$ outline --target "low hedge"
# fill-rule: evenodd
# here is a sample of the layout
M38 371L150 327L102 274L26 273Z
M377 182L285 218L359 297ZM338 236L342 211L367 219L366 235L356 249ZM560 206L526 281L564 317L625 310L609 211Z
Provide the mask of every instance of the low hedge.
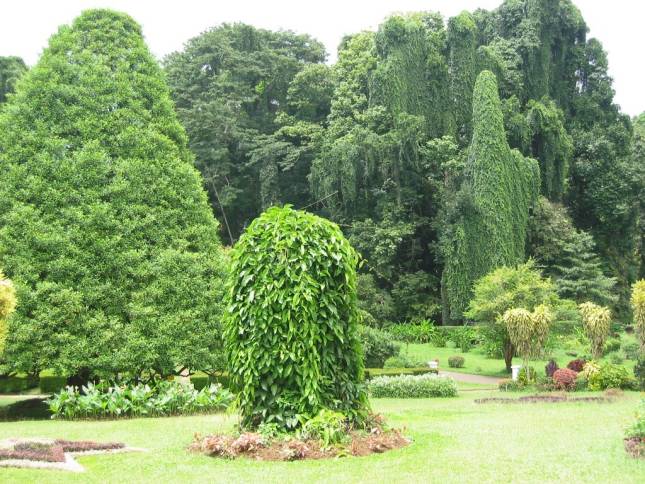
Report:
M20 375L8 376L4 375L0 377L0 394L7 393L19 393L34 388L38 385L38 380L33 377L25 375Z
M438 370L426 367L419 367L415 368L371 368L365 369L365 378L369 380L377 377L384 376L418 375L431 374L438 374Z
M195 389L195 390L200 390L214 383L222 385L222 387L227 388L229 387L229 378L228 373L224 372L217 372L213 375L209 375L202 372L197 372L190 376L190 381Z
M49 394L58 393L66 387L67 383L67 377L54 374L54 373L48 370L44 370L46 371L41 372L39 382L40 392L43 394Z
M430 374L414 375L382 376L374 378L368 384L369 392L373 398L418 398L441 397L453 397L457 395L457 386L453 379Z

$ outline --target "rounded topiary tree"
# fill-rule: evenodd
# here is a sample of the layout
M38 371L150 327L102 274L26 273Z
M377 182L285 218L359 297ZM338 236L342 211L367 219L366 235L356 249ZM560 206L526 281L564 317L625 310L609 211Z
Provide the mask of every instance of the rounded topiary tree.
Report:
M274 422L287 428L296 428L302 418L313 416L324 408L342 412L352 420L361 420L368 405L364 388L362 353L357 333L359 320L356 291L356 268L360 258L335 224L322 218L287 207L282 208L272 207L252 222L231 253L231 284L225 330L232 384L237 392L244 426L252 427L264 422Z
M16 305L16 298L15 289L11 281L5 277L0 269L0 354L3 352L8 329L7 326L7 318L14 312Z
M126 14L105 10L89 10L53 35L37 64L17 81L15 93L0 112L0 264L15 284L20 304L10 322L5 357L13 370L34 373L49 367L65 375L112 375L116 373L172 375L183 367L204 370L213 368L221 340L220 320L225 266L215 220L188 147L186 135L175 114L162 70L145 45L140 26Z

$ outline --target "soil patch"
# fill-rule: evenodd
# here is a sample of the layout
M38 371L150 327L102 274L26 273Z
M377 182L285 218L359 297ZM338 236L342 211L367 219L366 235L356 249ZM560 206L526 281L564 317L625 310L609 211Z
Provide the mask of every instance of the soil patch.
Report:
M290 461L308 459L320 459L345 456L364 456L376 453L381 453L408 445L410 441L398 429L387 429L375 428L368 432L351 431L347 435L346 443L327 446L323 446L322 442L314 440L303 440L293 437L285 439L275 439L269 440L257 433L243 433L237 437L230 435L211 435L203 437L196 435L194 441L190 447L191 451L204 453L211 456L230 458L246 457L258 460L281 461Z

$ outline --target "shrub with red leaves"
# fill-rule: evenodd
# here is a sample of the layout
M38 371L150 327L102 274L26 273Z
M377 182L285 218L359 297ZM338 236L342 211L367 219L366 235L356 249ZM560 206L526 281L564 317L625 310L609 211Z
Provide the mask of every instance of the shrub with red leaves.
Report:
M243 453L251 453L255 451L264 446L264 442L261 435L257 433L245 433L240 435L237 439L233 441L231 445L231 449L233 453L237 455Z
M567 368L574 371L578 373L582 371L584 367L584 366L587 362L583 359L577 359L570 361L567 366Z
M575 388L575 384L577 375L577 372L568 368L564 368L556 370L553 374L553 380L554 384L557 389L569 391Z

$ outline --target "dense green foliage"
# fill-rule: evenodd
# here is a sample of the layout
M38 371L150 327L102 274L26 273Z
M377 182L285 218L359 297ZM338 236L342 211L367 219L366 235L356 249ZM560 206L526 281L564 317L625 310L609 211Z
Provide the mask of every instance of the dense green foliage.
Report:
M534 160L524 158L519 152L511 151L507 143L495 76L490 71L484 71L477 77L473 97L473 134L466 167L466 179L462 188L463 196L467 201L458 210L458 219L451 229L453 233L446 238L446 265L444 277L451 318L460 318L471 298L473 285L475 281L497 267L515 265L524 261L527 224L529 211L538 194L539 170Z
M366 326L360 325L358 331L364 358L364 364L366 368L383 368L386 361L387 360L398 355L400 351L400 346L394 342L392 336L388 333L384 331Z
M353 420L361 420L366 409L366 396L363 384L363 364L358 329L360 319L356 298L356 268L360 258L335 224L308 213L287 208L272 207L252 222L232 251L231 278L226 327L226 338L233 389L238 392L238 401L244 425L253 427L263 423L274 423L287 428L296 428L305 418L311 418L324 408L342 412Z
M97 385L90 383L81 389L69 387L52 396L47 402L53 418L66 419L85 419L149 417L204 413L227 409L234 399L233 394L217 385L212 385L196 390L189 386L176 382L161 381L152 386L145 384L131 384L111 385L104 383Z
M327 66L317 64L323 62L326 56L323 45L306 35L297 35L290 32L273 32L242 24L226 24L209 30L188 41L183 51L172 54L164 61L178 114L189 135L189 145L196 157L196 164L204 176L214 211L222 221L226 240L233 244L245 226L264 209L275 203L288 201L302 207L308 203L309 195L306 177L309 171L308 144L319 135L320 127L316 124L325 118L329 109L331 83Z
M219 324L224 264L214 219L199 174L193 166L184 131L176 117L162 71L144 44L140 26L127 15L105 10L89 10L52 36L38 63L24 75L0 116L0 263L16 286L20 303L10 323L5 357L11 368L34 374L49 367L64 375L111 375L122 371L136 376L147 371L170 376L182 368L210 369L217 364L221 336Z
M369 391L371 396L375 398L420 398L443 397L453 397L457 395L457 387L454 381L450 378L442 377L432 374L424 375L380 376L369 380Z
M493 271L476 282L474 289L474 296L465 315L469 318L486 325L483 335L496 348L496 352L502 353L506 362L507 370L510 371L511 363L515 350L502 317L509 309L520 308L531 312L541 305L554 308L558 300L553 283L547 278L543 278L539 271L535 269L533 261L514 267L501 267Z
M527 242L527 251L542 268L544 273L553 279L559 296L581 303L590 300L599 304L608 304L615 303L617 299L615 292L616 278L605 276L600 258L596 254L593 237L587 232L575 228L566 210L563 206L549 202L546 198L541 197L536 205L530 218Z
M606 53L597 39L588 39L586 22L570 0L505 0L496 10L465 12L446 20L433 11L391 15L373 32L366 31L345 37L339 47L338 60L331 68L321 64L325 56L320 44L305 36L269 32L242 25L224 25L207 31L167 59L166 66L180 117L186 126L225 238L234 241L246 223L272 203L288 203L308 208L337 222L365 260L360 287L371 297L361 307L372 314L377 326L423 318L448 322L465 310L474 280L501 264L516 264L525 261L523 246L526 209L537 186L544 197L567 208L574 236L565 245L573 248L583 268L556 275L569 254L561 253L544 274L560 279L564 296L575 299L590 287L595 302L615 305L621 320L628 319L629 286L643 273L644 175L642 165L645 116L631 122L614 103ZM473 103L475 80L484 69L495 73L501 99L493 117L477 134L473 110L492 113ZM473 260L467 246L473 230L499 218L489 242L500 245L499 257L484 246ZM541 182L517 176L525 159L509 147L538 160ZM476 212L486 205L483 190L502 195L503 204ZM491 166L477 164L472 151L485 151ZM462 272L458 260L473 261ZM505 176L500 179L491 167L496 166ZM480 175L485 173L495 179L485 182Z
M17 81L27 69L27 68L24 62L20 57L0 57L0 108L7 100L7 95L13 92Z

